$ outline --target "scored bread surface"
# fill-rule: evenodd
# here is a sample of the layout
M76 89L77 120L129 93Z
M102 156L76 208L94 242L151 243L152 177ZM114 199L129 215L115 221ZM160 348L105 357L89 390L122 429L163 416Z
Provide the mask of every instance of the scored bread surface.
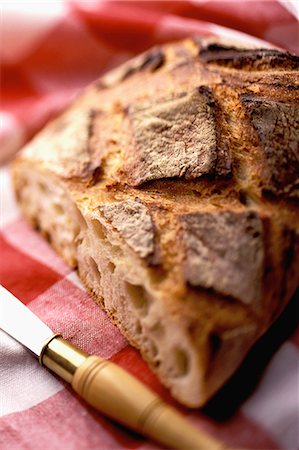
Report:
M190 407L201 406L219 389L238 367L254 343L279 315L298 287L299 269L298 233L299 227L298 199L299 195L298 114L298 57L276 49L244 48L231 43L195 38L154 48L104 76L85 89L67 110L49 124L21 151L13 165L13 175L16 194L25 215L49 240L58 253L71 265L78 268L80 278L97 303L103 308L133 345L140 349L142 355L177 400Z

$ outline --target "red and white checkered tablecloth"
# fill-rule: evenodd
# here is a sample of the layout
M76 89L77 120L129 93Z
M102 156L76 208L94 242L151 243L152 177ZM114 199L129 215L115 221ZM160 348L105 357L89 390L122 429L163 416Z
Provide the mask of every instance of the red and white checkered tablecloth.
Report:
M280 2L276 1L142 1L11 1L2 1L1 46L1 97L0 160L6 161L40 128L47 119L71 100L82 87L108 69L155 44L190 35L218 35L240 39L261 39L298 53L297 1ZM110 359L134 374L163 397L177 406L138 354L88 296L74 272L59 258L45 241L22 218L13 197L7 165L1 167L0 281L51 327L84 350ZM298 313L295 297L277 323L255 348L241 369L215 398L202 410L181 409L191 422L235 448L297 450L299 446L299 330L297 326ZM38 365L37 361L22 347L0 331L0 449L11 450L155 449L158 445L122 428L84 404L66 385Z

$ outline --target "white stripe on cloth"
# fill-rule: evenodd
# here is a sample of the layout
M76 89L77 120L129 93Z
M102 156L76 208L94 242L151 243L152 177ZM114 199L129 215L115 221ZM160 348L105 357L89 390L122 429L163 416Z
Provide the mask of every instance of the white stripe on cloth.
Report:
M18 210L13 193L11 184L11 180L8 166L3 166L5 167L0 168L0 226L1 230L9 223L13 222L20 216L20 212Z
M0 417L9 414L27 409L51 397L64 388L63 384L58 381L45 369L39 365L37 360L27 350L1 330L0 331L0 400Z
M295 18L299 19L299 7L298 0L278 0L280 4L290 12Z
M27 0L17 1L6 0L2 2L2 39L5 44L1 49L1 55L4 61L9 63L16 62L24 58L38 47L43 37L63 19L68 13L67 2L61 1L54 2L50 0L45 0L41 2ZM21 29L22 36L20 39L20 30Z
M242 407L243 413L252 420L264 427L281 448L287 450L296 450L299 446L299 351L291 342L285 342L273 358L265 372L259 387L245 403Z
M25 142L25 131L21 123L17 119L14 115L6 111L2 110L0 113L0 164L3 164L8 161Z
M86 291L78 276L76 271L74 270L66 276L66 280L67 279L76 286L83 291Z

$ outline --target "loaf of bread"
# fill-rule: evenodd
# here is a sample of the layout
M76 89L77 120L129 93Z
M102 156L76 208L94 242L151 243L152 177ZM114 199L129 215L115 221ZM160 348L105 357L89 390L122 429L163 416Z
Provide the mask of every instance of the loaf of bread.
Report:
M279 315L298 287L299 271L299 172L298 57L276 49L243 47L222 41L191 38L185 41L154 48L104 76L85 89L66 111L50 123L20 152L13 165L13 178L17 198L25 215L70 265L78 268L79 275L87 290L144 358L176 399L189 407L200 407L219 389L238 367L252 346Z

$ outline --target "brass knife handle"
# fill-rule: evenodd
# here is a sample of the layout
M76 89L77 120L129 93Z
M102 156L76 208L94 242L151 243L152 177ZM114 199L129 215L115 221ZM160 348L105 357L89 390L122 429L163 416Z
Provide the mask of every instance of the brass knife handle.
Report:
M49 342L45 343L40 362L70 383L75 391L91 405L104 414L140 433L148 436L170 448L185 450L223 450L228 448L221 443L204 433L197 430L176 410L162 401L162 399L134 377L118 366L109 361L97 356L89 356L59 336L55 336Z
M73 389L90 404L100 411L129 427L156 440L169 448L189 450L217 450L224 449L224 446L207 435L200 433L186 421L184 417L173 408L163 402L161 398L154 393L138 380L118 366L104 359L94 356L89 356L86 360L75 372L72 383Z

